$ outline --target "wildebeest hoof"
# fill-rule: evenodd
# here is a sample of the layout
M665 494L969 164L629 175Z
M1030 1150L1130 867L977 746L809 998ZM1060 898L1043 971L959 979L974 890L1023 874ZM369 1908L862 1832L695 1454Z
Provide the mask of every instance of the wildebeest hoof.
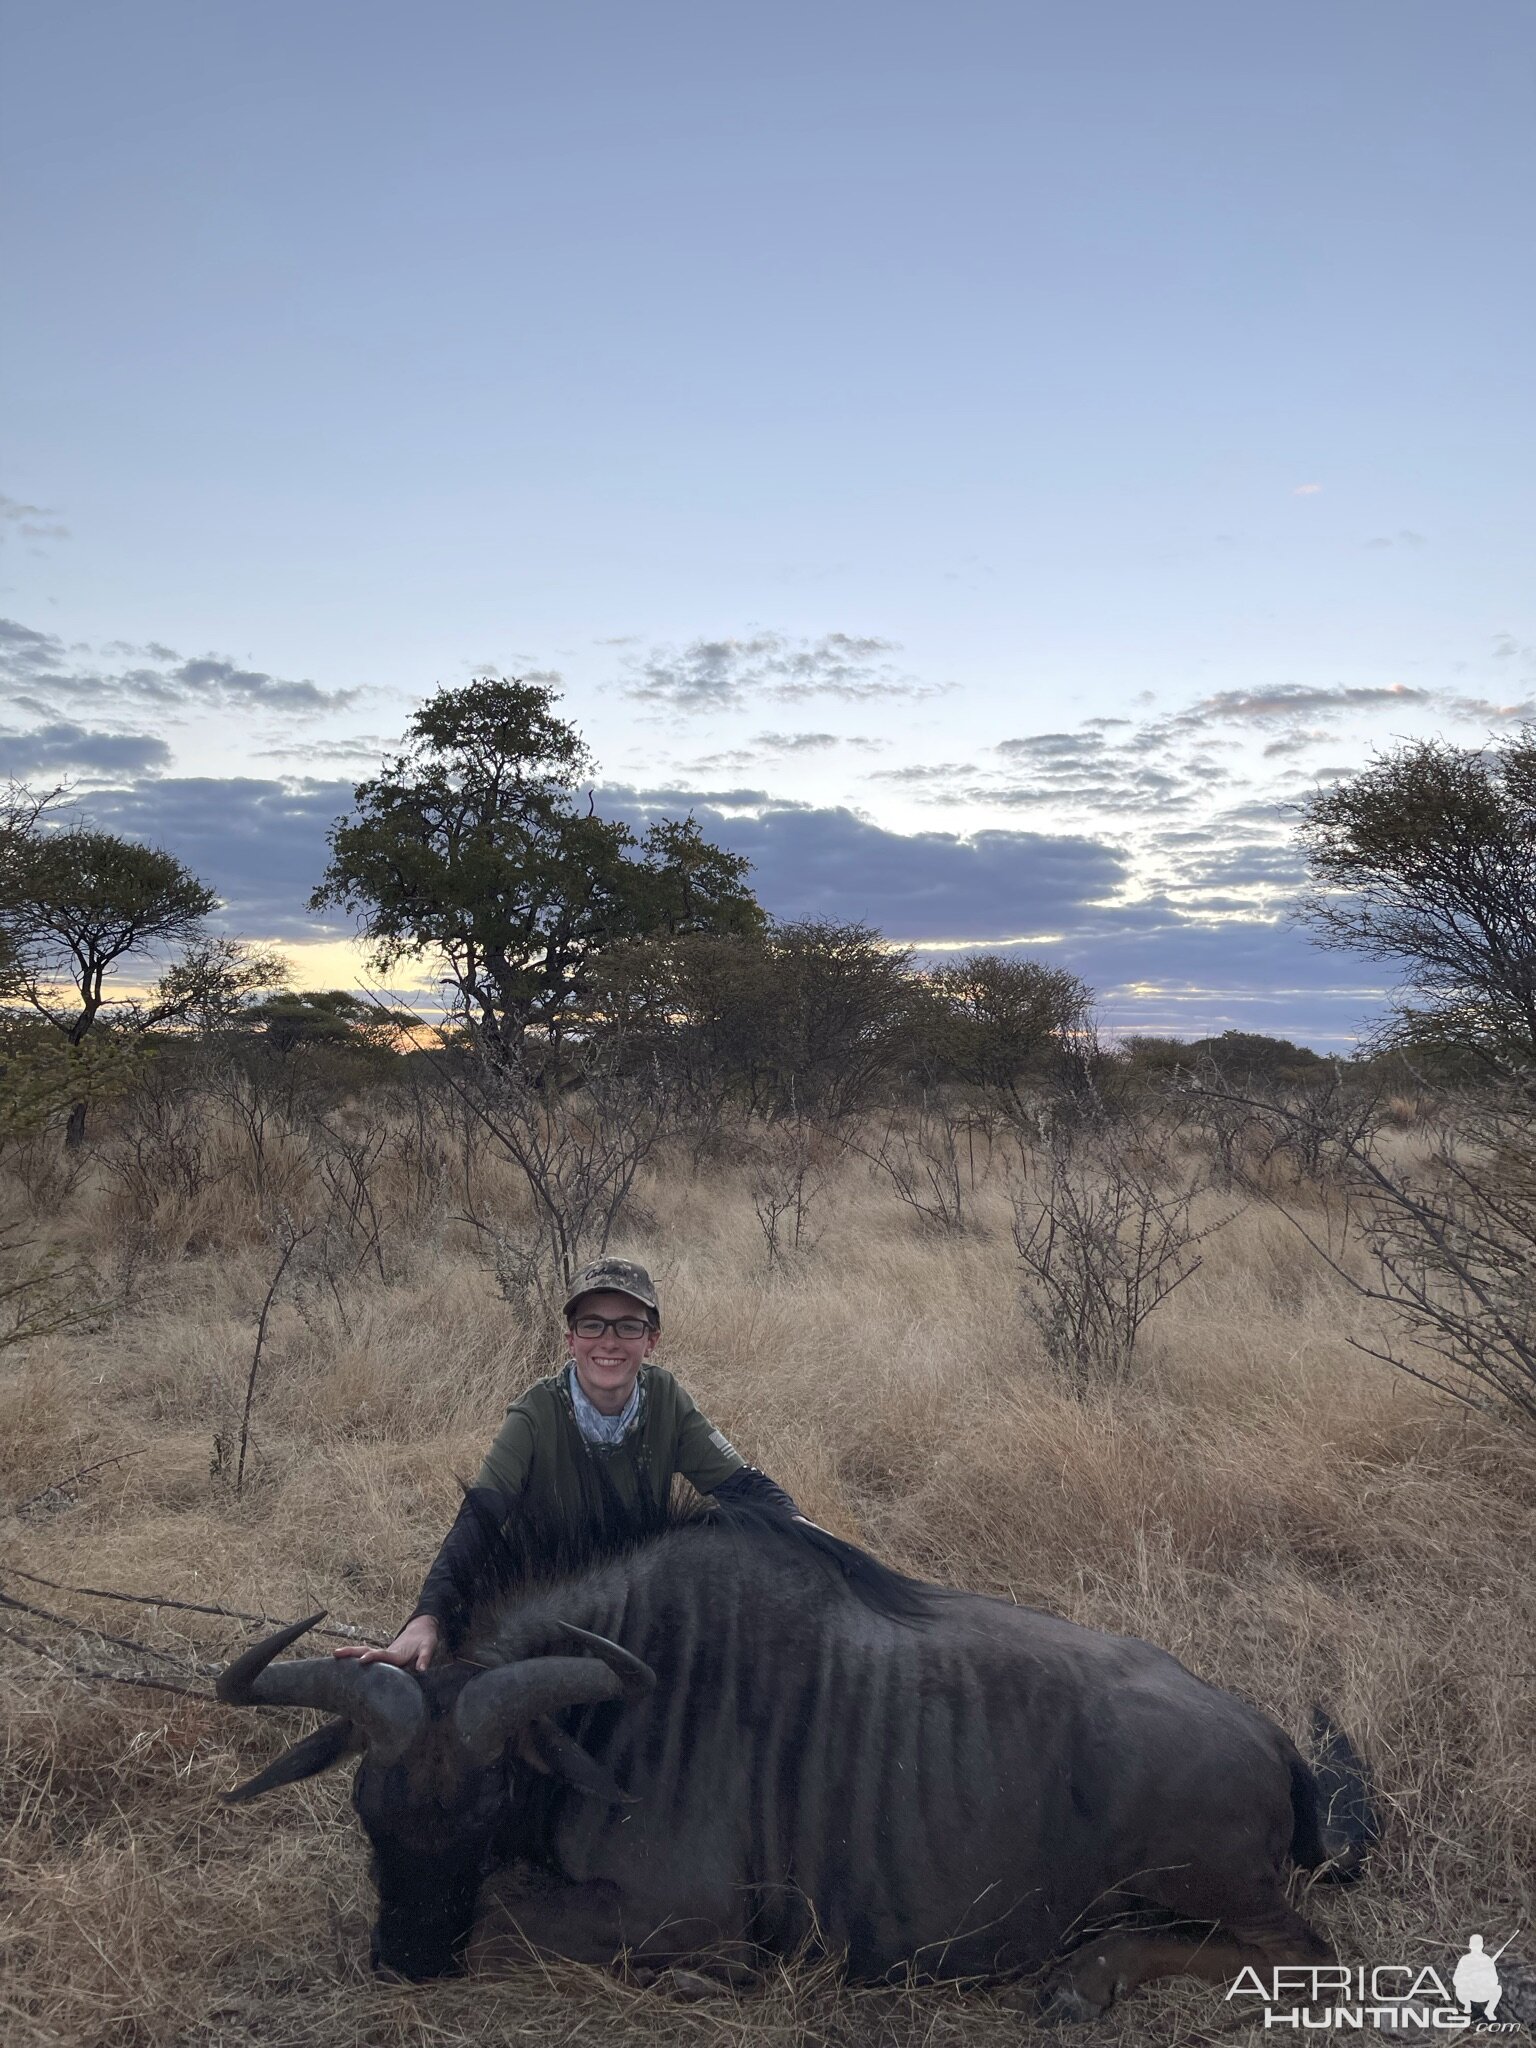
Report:
M1039 2006L1040 2016L1048 2021L1062 2024L1079 2023L1098 2017L1113 2004L1123 1988L1108 1970L1099 1966L1091 1956L1083 1961L1054 1972L1042 1987Z
M675 1966L659 1974L655 1988L683 2002L699 2002L730 1996L732 1992L731 1983L721 1975L707 1975L700 1971Z
M1050 2023L1063 2024L1083 2023L1096 2017L1105 2009L1102 2005L1089 2001L1068 1980L1045 1988L1040 1995L1038 2012L1040 2018Z

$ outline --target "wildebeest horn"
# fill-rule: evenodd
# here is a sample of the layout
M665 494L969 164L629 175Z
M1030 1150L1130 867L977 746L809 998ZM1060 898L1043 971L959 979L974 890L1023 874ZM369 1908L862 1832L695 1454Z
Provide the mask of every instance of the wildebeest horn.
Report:
M656 1686L656 1676L651 1667L615 1642L566 1622L559 1622L558 1627L562 1632L584 1645L621 1679L626 1699L633 1701L648 1695Z
M649 1682L642 1687L633 1675L621 1676L597 1657L539 1656L487 1671L469 1683L454 1706L454 1720L458 1733L477 1762L493 1763L513 1734L537 1718L573 1706L633 1697L655 1682L648 1668L631 1659ZM605 1646L622 1658L628 1655L613 1645Z
M278 1705L311 1707L346 1718L365 1736L370 1753L384 1764L397 1760L420 1734L426 1719L425 1703L417 1681L398 1667L380 1663L365 1667L327 1657L272 1664L280 1652L323 1618L323 1611L263 1639L226 1667L214 1686L218 1699L230 1705Z

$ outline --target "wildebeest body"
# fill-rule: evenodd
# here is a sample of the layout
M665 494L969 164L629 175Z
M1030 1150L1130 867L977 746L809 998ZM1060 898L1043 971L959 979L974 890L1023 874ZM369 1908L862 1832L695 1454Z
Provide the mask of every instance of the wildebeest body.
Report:
M1029 1970L1066 1955L1058 1990L1071 2009L1093 2009L1147 1976L1188 1969L1228 1977L1245 1964L1327 1960L1331 1951L1285 1901L1286 1861L1357 1863L1371 1826L1357 1759L1335 1731L1334 1793L1351 1797L1357 1825L1328 1829L1316 1776L1275 1724L1154 1647L982 1596L918 1586L816 1531L751 1514L743 1520L685 1525L535 1590L513 1587L479 1602L456 1661L420 1676L323 1660L270 1661L307 1623L247 1652L219 1681L228 1701L325 1705L344 1716L232 1796L249 1797L363 1748L353 1801L372 1843L380 1906L374 1959L416 1977L453 1968L470 1933L483 1874L500 1863L521 1867L505 1905L535 1947L596 1963L627 1952L660 1964L727 1942L789 1953L808 1941L845 1957L852 1974L984 1975ZM1101 1931L1149 1908L1175 1935Z
M1160 1650L982 1596L932 1592L926 1615L901 1620L852 1601L813 1556L776 1537L770 1562L749 1538L697 1527L534 1598L470 1634L466 1656L491 1664L540 1654L568 1621L621 1644L656 1671L656 1692L640 1707L606 1704L581 1711L569 1730L634 1803L612 1808L548 1779L529 1801L530 1848L566 1880L615 1886L616 1941L688 1950L703 1940L740 1937L783 1951L814 1931L861 1975L879 1975L910 1960L937 1974L978 1974L1042 1963L1084 1914L1131 1888L1195 1918L1215 1919L1261 1875L1279 1879L1294 1835L1290 1776L1301 1761L1281 1731L1231 1696L1214 1691Z

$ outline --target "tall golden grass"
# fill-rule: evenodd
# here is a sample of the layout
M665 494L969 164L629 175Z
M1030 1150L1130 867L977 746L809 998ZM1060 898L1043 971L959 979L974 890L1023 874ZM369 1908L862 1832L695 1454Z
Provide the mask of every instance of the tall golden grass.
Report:
M664 1290L664 1358L720 1426L816 1518L905 1569L1153 1639L1302 1735L1312 1700L1325 1699L1373 1762L1387 1835L1358 1889L1312 1892L1305 1908L1353 1959L1450 1964L1471 1930L1497 1941L1536 1917L1536 1446L1351 1350L1362 1309L1274 1209L1250 1206L1208 1240L1202 1269L1149 1321L1128 1382L1079 1399L1056 1378L1021 1303L1004 1166L982 1164L965 1232L926 1230L854 1152L832 1162L813 1249L769 1268L745 1162L694 1165L682 1144L661 1149L642 1174L614 1248L645 1259ZM249 1639L238 1622L50 1592L14 1572L291 1617L317 1608L382 1638L400 1621L505 1404L558 1354L557 1334L504 1292L447 1174L430 1203L392 1150L378 1168L379 1253L349 1275L344 1249L295 1272L273 1309L255 1397L245 1490L235 1498L230 1457L278 1228L316 1198L315 1162L301 1133L278 1134L258 1177L238 1127L204 1106L207 1171L146 1194L97 1162L71 1190L24 1161L51 1245L92 1268L108 1307L95 1324L0 1354L0 1585L78 1627L0 1611L38 1646L73 1664L136 1669L86 1624L153 1642L193 1672ZM12 1645L0 1661L0 2034L15 2044L448 2044L493 2041L741 2044L1014 2042L1036 2025L1007 1989L847 1989L824 1967L784 1967L753 1994L690 2005L606 1973L510 1957L490 1906L467 1979L410 1989L375 1982L366 1968L370 1891L344 1772L233 1810L215 1796L283 1745L289 1720L81 1678ZM1242 2032L1219 1992L1186 1984L1151 1987L1076 2037L1087 2043L1195 2041ZM476 1165L475 1211L517 1227L527 1196L490 1153ZM1233 1206L1209 1194L1197 1221Z

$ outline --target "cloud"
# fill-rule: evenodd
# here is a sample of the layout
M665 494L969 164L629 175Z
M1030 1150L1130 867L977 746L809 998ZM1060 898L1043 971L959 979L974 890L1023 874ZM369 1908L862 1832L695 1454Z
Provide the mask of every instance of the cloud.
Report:
M215 655L185 658L157 641L142 647L112 642L92 658L90 649L11 620L0 620L0 691L30 708L42 707L56 715L67 709L154 708L159 710L252 709L303 717L347 707L362 694L357 690L325 690L311 681L283 679Z
M314 740L299 744L270 747L256 750L250 758L255 759L313 764L319 760L354 763L377 766L384 755L390 752L393 743L379 735L363 734L354 737L331 740Z
M1207 719L1262 722L1324 715L1330 712L1397 708L1434 703L1436 693L1428 689L1400 684L1381 686L1321 686L1286 684L1260 690L1232 690L1215 693L1200 702L1176 721L1184 725Z
M627 663L631 679L624 686L626 695L688 713L730 710L758 698L797 703L818 697L853 703L930 698L951 686L925 684L898 669L888 658L899 651L895 642L834 632L812 641L767 631L742 639L697 640L682 649L658 648Z
M809 805L775 796L764 789L744 786L721 790L700 790L676 786L634 790L625 787L622 793L625 799L639 804L648 816L664 811L670 814L700 806L733 810L757 810L766 807L785 809L809 809ZM598 790L594 795L606 800L604 791Z
M1089 915L1092 900L1113 893L1125 879L1121 853L1091 838L1018 831L897 834L846 809L784 803L760 789L690 790L601 787L595 793L600 815L622 817L640 830L657 817L694 813L707 837L749 857L758 898L778 917L827 916L842 921L867 921L897 941L969 931L984 939L1061 926ZM329 826L351 808L352 786L344 781L168 777L86 795L79 806L95 824L169 848L221 894L231 928L262 937L314 936L326 927L307 915L303 904L327 864Z
M1119 851L1091 838L1006 830L984 831L965 836L942 832L898 834L844 807L785 806L769 799L752 814L727 814L693 796L688 803L706 836L752 860L752 886L768 910L782 918L817 916L870 923L895 940L908 940L971 931L987 936L1058 928L1064 920L1081 917L1091 900L1113 893L1125 879L1125 862ZM597 791L598 810L642 827L669 808L673 793L610 787Z
M4 539L5 529L12 528L23 538L41 541L55 541L70 538L70 529L61 523L54 509L30 505L0 494L0 539Z
M1509 633L1500 633L1494 637L1491 651L1495 660L1516 664L1522 676L1536 680L1536 645L1521 642Z
M63 644L55 637L0 617L0 677L25 680L47 673L64 658Z
M1078 768L1060 779L969 786L962 794L970 801L993 804L1014 810L1076 808L1105 813L1107 825L1130 814L1153 814L1179 809L1226 777L1224 771L1211 768L1198 784L1183 772L1172 772L1144 763L1137 765L1110 764L1105 773L1084 775Z
M1048 768L1056 761L1079 761L1095 756L1107 743L1098 731L1079 731L1070 733L1050 732L1005 740L997 744L993 751L1006 758L1015 761L1028 761Z
M182 662L171 671L170 680L198 699L291 712L314 712L342 707L355 701L358 691L323 691L311 681L287 681L259 671L246 670L225 659L209 656Z
M1487 722L1529 721L1536 718L1536 698L1527 697L1512 703L1501 704L1485 698L1461 695L1447 695L1442 700L1448 710L1460 717Z
M1286 758L1297 754L1332 737L1326 728L1312 728L1298 727L1287 734L1266 743L1262 751L1265 758Z
M694 757L681 765L686 772L723 769L745 769L766 763L806 757L842 747L864 752L882 751L889 743L883 739L813 731L791 732L764 731L756 734L742 746L712 754Z
M750 749L732 749L708 755L699 756L678 764L685 773L745 770L758 765L762 757Z
M67 778L78 775L105 778L154 774L170 763L170 750L163 740L144 733L116 733L90 730L68 723L56 723L28 730L0 729L0 777L17 780Z
M885 745L885 741L859 736L847 736L817 731L802 731L790 733L764 731L755 735L749 745L774 756L788 756L821 751L840 746L866 751L877 751Z
M351 810L353 789L347 781L167 777L127 787L96 791L81 800L78 808L97 826L167 848L219 893L230 929L249 936L281 939L344 931L346 925L311 918L303 906L329 860L327 837L332 821Z
M947 780L956 776L975 772L975 763L914 764L895 769L875 771L866 780L901 786L908 786Z
M1293 487L1292 495L1301 496L1310 496L1320 494L1324 488L1319 482L1309 482Z
M1416 549L1426 544L1426 536L1409 529L1400 529L1395 536L1377 536L1363 543L1368 550L1384 550L1398 545Z

